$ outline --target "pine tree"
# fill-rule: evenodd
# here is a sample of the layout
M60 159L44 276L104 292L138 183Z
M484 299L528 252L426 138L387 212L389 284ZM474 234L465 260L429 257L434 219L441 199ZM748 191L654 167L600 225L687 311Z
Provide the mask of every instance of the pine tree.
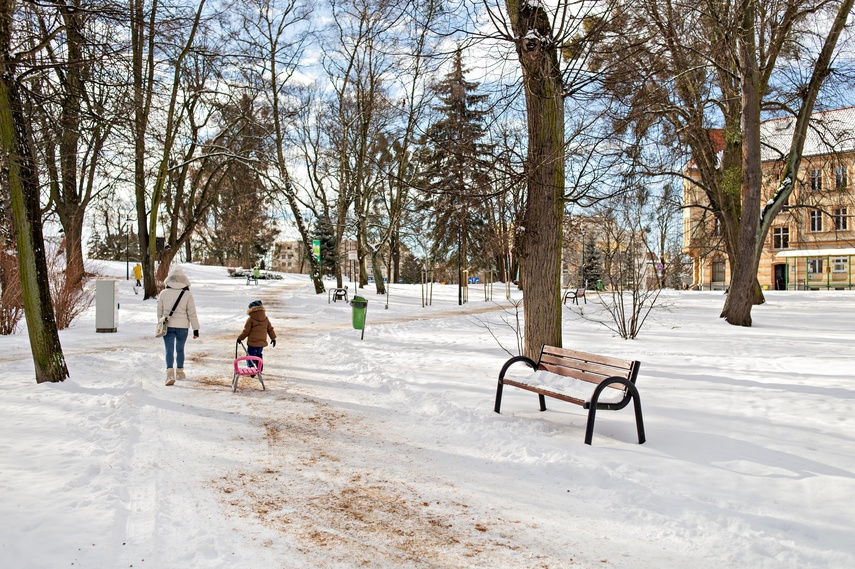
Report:
M324 218L318 218L315 224L312 235L314 240L320 240L321 260L320 267L322 274L327 274L331 275L335 274L336 259L335 240L334 228L329 220Z
M434 237L434 256L449 261L458 255L462 266L467 266L468 244L472 243L479 227L484 225L479 195L483 195L487 177L485 161L488 149L483 143L485 111L481 109L488 96L477 93L478 83L467 81L462 61L462 53L459 49L454 56L451 71L433 87L440 104L433 108L439 117L427 130L422 142L425 147L421 160L423 166L425 194L421 205L430 215L430 228Z
M582 272L582 281L581 285L587 288L594 287L598 280L602 279L603 267L601 253L592 239L587 241L584 245Z

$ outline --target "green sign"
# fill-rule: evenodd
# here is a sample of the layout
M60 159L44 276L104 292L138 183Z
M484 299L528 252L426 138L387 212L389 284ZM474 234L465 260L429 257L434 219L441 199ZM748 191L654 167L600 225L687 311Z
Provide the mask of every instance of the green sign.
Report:
M320 240L313 240L312 244L313 250L313 254L318 263L322 262L321 261L321 244Z

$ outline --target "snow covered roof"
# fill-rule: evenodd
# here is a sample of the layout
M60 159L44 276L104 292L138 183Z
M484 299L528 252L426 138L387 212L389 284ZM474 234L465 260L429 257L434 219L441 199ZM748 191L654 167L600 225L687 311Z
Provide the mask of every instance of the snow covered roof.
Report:
M855 106L814 113L808 131L803 152L804 157L817 156L843 152L855 152ZM792 117L778 118L761 122L761 160L766 161L779 160L789 151L796 119ZM720 160L725 143L722 129L709 129L709 134L718 158ZM694 159L687 164L687 170L695 168Z
M855 256L855 248L838 248L836 249L814 249L788 250L777 253L776 257L788 258L797 257L830 257L851 256Z
M803 153L805 157L855 151L855 107L848 107L828 111L813 113L807 134ZM761 124L762 160L767 161L780 159L789 149L796 120L793 116L765 121Z

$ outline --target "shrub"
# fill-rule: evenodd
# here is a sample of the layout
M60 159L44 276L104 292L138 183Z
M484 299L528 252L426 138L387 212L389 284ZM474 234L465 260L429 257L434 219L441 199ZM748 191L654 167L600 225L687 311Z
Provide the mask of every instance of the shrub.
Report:
M0 259L0 335L9 335L16 332L20 320L24 315L17 257L13 252L3 250Z
M47 252L47 260L50 283L51 297L57 329L62 330L69 328L73 321L90 307L94 299L94 294L89 285L92 275L84 274L78 285L68 284L64 250L58 246L53 253Z

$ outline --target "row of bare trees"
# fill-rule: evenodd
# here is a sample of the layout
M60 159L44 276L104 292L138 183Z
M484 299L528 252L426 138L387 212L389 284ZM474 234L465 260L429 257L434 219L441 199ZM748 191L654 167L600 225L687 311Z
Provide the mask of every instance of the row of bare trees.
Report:
M433 30L445 8L433 0L418 2L332 1L315 9L330 14L329 25L315 30L310 5L292 0L252 0L231 4L208 0L159 2L64 0L48 3L3 2L0 44L3 85L0 117L11 207L15 248L4 248L4 256L15 257L20 268L23 304L39 381L60 381L67 374L56 330L45 258L43 224L50 217L62 227L66 272L63 286L72 292L84 286L83 237L87 216L104 242L126 236L125 255L130 256L130 235L143 273L144 299L154 298L176 254L189 261L198 252L221 262L228 256L252 262L258 241L271 241L277 231L269 213L276 208L293 223L307 251L319 227L333 228L336 278L341 282L344 259L340 259L344 239L356 240L363 284L368 259L375 270L374 281L382 286L379 255L386 254L397 272L405 240L420 241L414 194L425 186L417 158L430 112L431 84L443 59L437 53L440 37ZM320 267L312 257L312 276L317 293L323 291ZM486 227L510 229L496 213ZM499 249L509 247L507 237L492 238ZM307 75L320 72L313 84Z
M279 113L275 105L260 106L259 97L274 90L271 99L282 100L276 84L254 83L243 71L264 68L266 44L248 35L246 28L230 29L223 3L201 0L193 2L97 1L63 0L49 3L3 2L0 6L0 128L14 248L3 247L4 256L15 256L19 268L22 302L39 382L62 380L67 374L56 328L55 307L51 304L43 225L47 214L62 227L65 276L61 285L70 296L84 286L83 241L85 217L96 203L112 214L124 234L135 234L143 271L145 298L154 298L176 254L207 226L211 211L226 210L232 228L247 227L264 218L277 194L288 195L287 168L270 148L276 141L266 120ZM248 2L235 5L247 19L264 28L269 14L285 14L284 27L298 27L307 13L292 3ZM294 68L294 56L289 51L281 68L257 74L280 82L283 71ZM133 211L137 230L126 227ZM266 59L280 65L281 53ZM298 44L305 31L292 35Z
M678 3L657 1L561 2L550 4L520 0L505 0L504 9L493 9L493 21L504 22L499 35L515 45L522 72L528 115L527 201L524 216L525 238L518 241L526 284L526 353L535 357L543 343L561 345L558 281L560 205L566 200L564 158L576 152L564 130L567 104L587 95L592 80L598 93L612 97L607 109L615 127L615 138L652 140L664 146L685 148L701 173L701 182L715 215L722 225L734 277L721 315L731 324L751 326L751 307L762 299L756 278L761 249L772 220L785 204L798 174L809 120L828 80L846 69L846 53L837 46L852 15L852 1L794 0ZM761 153L760 126L764 113L795 116L796 127L774 197L761 204ZM667 167L653 166L650 173L683 176L685 161ZM709 133L713 127L722 127L726 144L723 154L719 154Z

